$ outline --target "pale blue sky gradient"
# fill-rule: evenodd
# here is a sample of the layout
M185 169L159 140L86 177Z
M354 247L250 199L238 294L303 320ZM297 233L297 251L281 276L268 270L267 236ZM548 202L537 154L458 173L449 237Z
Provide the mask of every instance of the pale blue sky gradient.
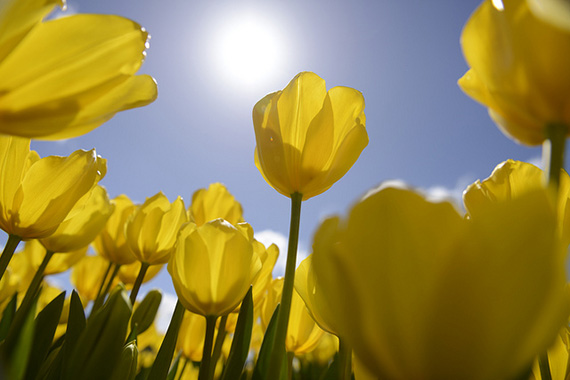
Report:
M386 180L400 179L413 186L441 192L446 189L457 193L470 182L487 177L498 163L509 158L528 161L540 157L540 149L520 146L502 135L489 118L485 109L462 93L455 82L467 69L460 47L461 29L479 0L391 1L234 1L68 0L69 10L79 13L109 13L129 17L144 26L151 34L150 48L141 72L151 74L158 82L159 96L156 102L147 107L122 113L88 135L63 142L33 142L32 147L42 155L66 155L77 149L96 148L98 153L108 160L108 174L102 182L112 197L124 193L138 203L162 190L172 201L180 194L188 205L194 191L215 182L223 182L244 207L244 216L256 231L272 230L287 235L290 201L266 184L253 163L255 142L251 114L252 106L266 94L283 88L299 71L313 71L327 81L327 86L344 85L361 90L366 100L367 127L370 143L349 173L329 190L303 204L301 227L301 244L309 251L313 233L322 218L333 213L343 213L366 191ZM229 19L244 13L257 14L261 22L270 23L284 38L282 47L285 60L275 75L264 83L252 86L239 86L224 77L212 60L211 50L214 33ZM152 285L171 291L170 279L164 270Z

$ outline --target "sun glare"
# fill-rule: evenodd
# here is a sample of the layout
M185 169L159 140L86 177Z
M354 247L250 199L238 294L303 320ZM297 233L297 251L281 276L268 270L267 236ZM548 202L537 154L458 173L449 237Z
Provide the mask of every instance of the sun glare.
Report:
M254 85L271 78L282 65L284 58L284 51L283 42L276 29L266 20L258 15L248 14L240 14L235 16L222 26L213 45L215 64L221 75L237 84Z

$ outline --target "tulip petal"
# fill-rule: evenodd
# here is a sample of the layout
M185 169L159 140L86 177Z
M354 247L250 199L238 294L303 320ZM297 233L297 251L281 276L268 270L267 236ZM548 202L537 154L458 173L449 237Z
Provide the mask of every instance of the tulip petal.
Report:
M65 0L29 0L25 1L17 0L5 0L0 3L0 63L29 31L33 27L42 20L45 16L51 12L56 5L63 7L65 6Z

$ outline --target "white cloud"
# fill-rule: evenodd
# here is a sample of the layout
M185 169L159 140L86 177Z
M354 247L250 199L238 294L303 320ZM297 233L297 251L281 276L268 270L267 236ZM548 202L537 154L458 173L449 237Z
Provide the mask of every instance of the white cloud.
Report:
M175 308L177 302L177 298L176 294L167 293L163 293L161 302L155 320L155 324L157 329L159 333L166 333Z
M475 182L474 176L470 175L465 175L458 178L454 187L450 188L443 186L433 186L426 189L419 189L426 195L427 199L434 202L447 201L451 201L455 204L462 209L463 207L463 202L462 200L463 192L471 183Z
M528 159L527 162L543 170L544 170L544 168L543 161L541 156L535 156Z
M284 276L286 263L288 240L287 236L279 232L271 230L263 230L255 233L254 237L267 247L272 244L276 244L279 249L279 256L273 271L273 277ZM308 250L306 246L303 242L299 242L297 254L296 266L309 255Z

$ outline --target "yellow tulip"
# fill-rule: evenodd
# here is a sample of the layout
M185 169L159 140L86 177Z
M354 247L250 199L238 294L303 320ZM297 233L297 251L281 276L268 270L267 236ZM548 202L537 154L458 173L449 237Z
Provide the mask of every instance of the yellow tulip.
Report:
M97 185L79 201L70 212L67 218L61 223L56 231L50 236L40 239L40 243L49 251L61 253L74 251L88 246L104 227L107 221L113 212L114 207L111 203L104 187Z
M186 309L194 313L207 317L217 317L226 315L236 308L241 302L261 269L261 261L253 249L251 241L244 231L221 219L216 219L199 226L191 222L181 227L175 251L167 267L172 279L179 300Z
M537 189L514 199L494 203L467 220L449 202L431 203L412 191L385 187L369 195L352 209L346 222L334 217L326 220L315 235L313 247L313 263L318 286L327 294L334 326L353 349L354 353L376 377L394 379L514 379L530 368L535 357L550 345L568 317L564 250L556 237L556 216L546 191Z
M297 291L293 291L293 295L291 305L291 310L289 319L285 344L287 352L291 352L297 355L305 354L313 350L318 344L324 332L315 322ZM272 281L261 314L261 320L264 328L266 329L277 305L280 301L283 285L283 278L277 278Z
M61 273L66 271L72 267L86 256L88 246L83 246L83 247L73 251L64 253L59 253L57 252L52 256L43 273L45 276ZM31 266L30 271L34 272L37 271L46 255L46 248L37 240L31 240L26 242L22 251L14 255L12 261L24 260Z
M2 168L0 172L0 227L9 234L25 239L43 238L53 234L75 205L106 173L106 161L97 156L94 150L89 151L77 150L67 157L51 156L40 159L35 151L30 151L29 146L30 140L13 137L0 137L0 164Z
M92 243L97 253L108 260L116 264L121 265L130 264L136 261L136 258L131 251L126 242L125 231L125 223L136 208L132 201L125 195L121 195L110 201L115 207L113 213L107 221L106 225Z
M538 16L529 9L529 1L511 0L485 0L472 15L464 28L461 39L464 55L471 69L458 81L461 88L471 97L488 107L490 115L504 133L519 142L530 145L542 144L546 137L546 128L550 125L563 125L568 136L570 123L570 73L567 69L570 65L570 30L560 28ZM538 0L533 3L545 2Z
M272 273L279 254L279 250L277 246L273 244L266 249L262 243L256 240L252 240L254 252L259 258L261 263L261 268L258 274L252 282L252 297L254 310L255 312L259 311L263 304L264 300L267 295L267 291L273 279L272 277ZM240 306L236 307L229 315L226 326L226 331L232 333L234 332L241 307L241 303ZM250 226L246 223L243 223L237 226L244 225Z
M141 269L141 262L136 261L130 264L121 265L118 273L119 280L124 283L127 289L132 288ZM162 269L164 265L153 265L148 267L148 269L145 273L142 283L146 283L155 277Z
M65 6L65 0L29 1L7 0L2 3L2 13L0 19L0 133L40 139L61 139L75 137L89 132L114 116L117 112L146 105L154 101L157 95L156 82L148 75L135 75L143 62L148 34L140 25L128 19L113 15L78 14L47 21L42 21L56 5Z
M99 256L86 256L73 266L70 277L70 282L78 292L84 302L84 306L88 301L94 301L98 294L97 294L109 265L109 262L105 259ZM116 278L112 285L113 287L118 284L118 280Z
M136 258L141 262L151 265L163 264L168 262L176 241L176 237L180 226L188 220L183 200L180 196L171 204L163 193L159 192L151 198L147 198L143 205L137 208L126 223L125 232L127 244Z
M313 265L313 256L312 254L300 263L296 271L295 278L295 288L299 295L303 300L312 317L319 326L324 330L330 333L339 336L335 329L331 325L331 317L326 318L331 312L327 307L327 301L328 295L323 293L322 289L317 286Z
M364 98L359 91L346 87L334 87L327 92L324 80L310 72L304 72L297 75L284 90L267 95L253 107L253 121L256 138L255 163L266 181L280 193L288 197L295 193L300 193L305 200L326 191L350 169L368 143L368 138L365 127Z
M519 197L521 195L545 186L545 174L542 170L531 164L519 161L515 161L510 159L498 165L492 172L490 177L482 181L479 180L467 187L463 195L464 204L469 214L477 213L482 205L487 205L494 202L507 200ZM563 241L566 245L570 243L570 178L566 172L562 170L560 176L560 183L558 191L558 198L557 213L559 221L559 229Z
M224 185L220 183L213 183L206 189L200 189L195 192L192 197L192 202L189 208L190 220L199 226L211 220L221 218L234 225L243 222L243 212L241 204L235 200L234 196L230 193Z
M164 338L164 334L159 333L156 328L154 322L149 328L142 333L137 335L137 345L139 349L139 354L138 367L150 368L154 362L157 354Z
M547 354L550 367L551 377L552 380L567 380L570 376L570 332L568 326L565 326L560 332L556 339L554 344L547 350ZM533 365L532 374L529 380L542 380L541 373L537 359Z
M185 311L183 319L181 323L176 346L177 346L177 350L181 350L183 356L187 359L195 362L199 362L202 360L203 348L206 330L206 319L201 315L195 314L189 311Z

